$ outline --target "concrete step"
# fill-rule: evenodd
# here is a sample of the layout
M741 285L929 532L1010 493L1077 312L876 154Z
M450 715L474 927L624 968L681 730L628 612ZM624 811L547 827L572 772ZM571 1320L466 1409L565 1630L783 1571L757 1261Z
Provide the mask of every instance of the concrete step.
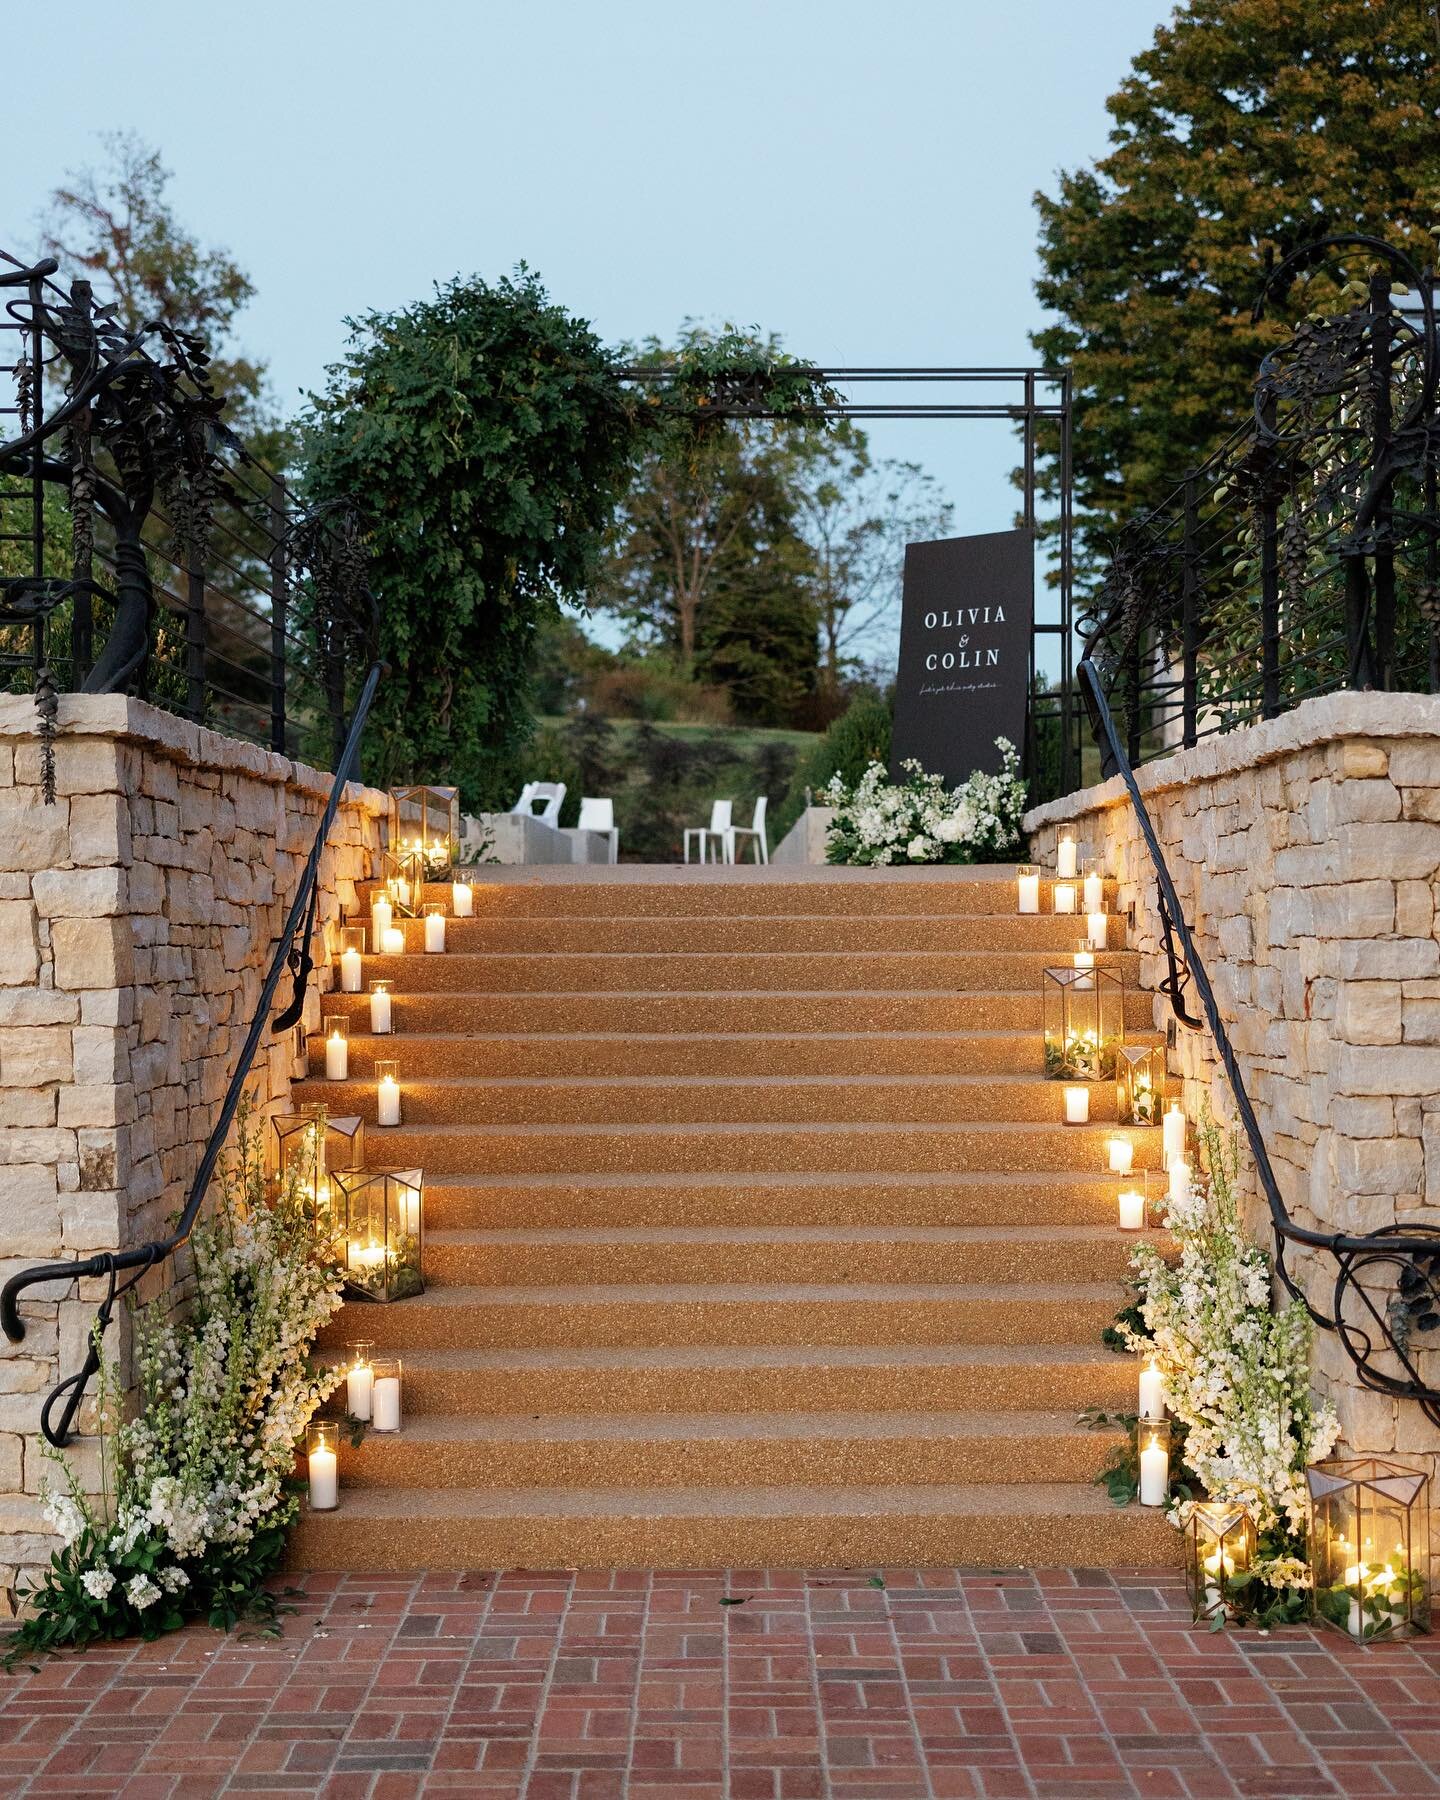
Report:
M938 990L931 985L911 991L751 991L728 993L656 993L641 989L628 993L561 992L521 994L450 991L425 986L429 971L450 962L448 956L408 958L407 985L393 997L397 1055L406 1036L474 1031L528 1035L579 1034L738 1034L825 1035L933 1032L1038 1032L1043 1028L1040 983L1019 992ZM1127 1029L1154 1034L1154 998L1127 981L1125 1000ZM332 993L322 996L322 1011L346 1016L368 1031L369 995Z
M403 1360L406 1420L440 1414L537 1415L553 1413L777 1413L834 1410L1002 1412L1035 1408L1075 1415L1092 1406L1110 1411L1135 1409L1135 1361L1093 1345L880 1344L872 1345L694 1345L630 1348L407 1349ZM365 1320L360 1308L346 1315L358 1332Z
M877 1123L854 1125L835 1123L697 1125L549 1125L513 1126L404 1124L395 1128L372 1128L367 1137L367 1158L374 1167L422 1167L431 1177L483 1169L492 1174L649 1174L705 1171L755 1175L809 1171L882 1174L933 1171L1042 1172L1079 1169L1100 1173L1106 1168L1105 1140L1114 1126L984 1122L952 1127ZM347 1110L373 1117L363 1083L345 1084ZM1160 1149L1147 1143L1137 1150L1137 1162L1156 1163ZM1106 1084L1095 1084L1096 1107L1114 1099Z
M731 1568L908 1565L985 1568L1176 1565L1182 1540L1158 1509L1118 1508L1093 1484L1018 1484L993 1485L620 1489L342 1489L341 1506L331 1513L306 1513L288 1549L291 1568L397 1571L421 1566L458 1568L567 1567Z
M533 955L447 951L437 954L365 955L363 980L390 979L398 993L545 994L561 992L596 995L639 991L707 996L746 992L810 991L851 993L856 990L1038 993L1045 969L1068 961L1055 951L1007 949L963 951L900 950L877 952L691 952L648 955L556 952ZM1131 985L1138 979L1139 959L1133 951L1107 951L1105 962Z
M361 1337L374 1340L383 1350L576 1346L657 1347L670 1345L975 1344L1005 1345L1053 1342L1096 1346L1128 1291L1119 1282L893 1285L655 1284L554 1287L430 1287L424 1294L390 1305L349 1302L321 1333L321 1346L333 1350Z
M566 917L669 918L727 915L754 916L1019 916L1013 865L943 870L788 869L739 867L727 870L631 865L603 871L594 866L564 871L531 869L509 873L478 867L472 869L476 917L562 918ZM424 901L449 906L452 891L448 883L426 885ZM366 910L380 882L357 883L356 910ZM1053 906L1052 882L1042 880L1042 918ZM1113 905L1113 884L1106 885Z
M916 1412L884 1411L718 1414L547 1414L536 1418L464 1414L413 1418L396 1434L369 1433L344 1455L346 1488L691 1488L740 1489L794 1484L843 1486L862 1469L868 1481L912 1484L1086 1482L1100 1474L1121 1440L1118 1431L1090 1431L1078 1425L1073 1414L1035 1411Z
M719 955L794 954L837 954L1011 950L1041 951L1066 961L1088 931L1084 915L1018 915L1013 912L999 915L892 914L854 917L821 914L776 916L721 913L654 918L617 918L602 916L447 918L446 953L478 955L649 955L706 953ZM424 919L398 916L391 921L405 932L407 954L424 953ZM1108 925L1110 950L1124 949L1124 920L1112 915ZM354 910L346 923L369 927L370 912Z
M715 1124L752 1123L847 1123L946 1124L985 1121L1064 1123L1064 1086L1040 1074L1038 1049L1031 1073L1005 1076L895 1075L732 1078L681 1076L542 1080L505 1077L482 1083L472 1078L416 1079L396 1046L405 1085L405 1117L410 1125ZM297 1104L322 1104L332 1116L356 1113L373 1123L376 1091L359 1067L347 1082L303 1081L292 1089ZM1097 1082L1090 1096L1090 1116L1096 1120L1115 1119L1114 1082ZM312 1042L312 1067L323 1067L323 1044Z
M934 1227L846 1226L769 1228L665 1227L512 1231L427 1230L425 1246L426 1277L446 1286L501 1285L508 1287L574 1285L793 1284L973 1283L998 1284L1033 1281L1037 1271L1066 1282L1124 1282L1137 1234L1121 1233L1113 1226L1052 1226L1039 1238L1032 1225L1019 1224L991 1227Z
M1060 1171L1041 1173L927 1171L880 1176L849 1173L797 1173L746 1178L706 1171L643 1175L449 1175L426 1179L426 1220L434 1227L481 1229L690 1225L846 1225L878 1221L892 1227L1003 1224L1020 1218L1036 1229L1059 1224L1115 1225L1118 1179L1103 1172Z

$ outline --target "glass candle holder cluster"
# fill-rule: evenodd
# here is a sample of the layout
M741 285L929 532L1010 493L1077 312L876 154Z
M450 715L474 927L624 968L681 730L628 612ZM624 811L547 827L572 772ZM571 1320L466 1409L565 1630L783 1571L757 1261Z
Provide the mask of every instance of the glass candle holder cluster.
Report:
M310 1106L295 1114L280 1115L270 1121L275 1141L278 1178L282 1190L293 1186L300 1197L314 1228L317 1243L327 1247L338 1243L343 1231L336 1184L340 1176L364 1167L364 1127L360 1116L328 1116L322 1106Z
M1257 1533L1251 1514L1242 1504L1207 1501L1193 1503L1185 1527L1185 1553L1188 1590L1195 1622L1229 1616L1233 1610L1233 1596L1249 1575L1255 1558Z
M1048 1079L1071 1081L1097 1081L1115 1076L1117 1049L1123 1037L1124 989L1121 976L1105 968L1046 968L1042 984L1042 1017L1044 1037L1045 1073Z
M423 1293L423 1176L419 1168L403 1170L358 1170L337 1175L334 1179L342 1212L345 1291L354 1298L386 1303Z
M1430 1622L1430 1479L1427 1471L1393 1457L1334 1458L1306 1470L1310 1504L1310 1557L1315 1615L1360 1642L1382 1641L1428 1631Z

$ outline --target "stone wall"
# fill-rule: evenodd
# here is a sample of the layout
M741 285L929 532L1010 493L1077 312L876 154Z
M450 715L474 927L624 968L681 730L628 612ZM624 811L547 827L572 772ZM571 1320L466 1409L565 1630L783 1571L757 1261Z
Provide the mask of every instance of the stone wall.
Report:
M37 1261L77 1258L162 1236L183 1200L236 1063L268 963L332 784L329 776L121 696L62 699L55 747L56 800L43 803L33 705L27 697L0 697L0 1277ZM50 1286L21 1304L28 1334L19 1346L0 1341L0 1590L13 1587L15 1571L50 1554L37 1493L45 1468L38 1429L39 1403L56 1378L79 1367L101 1283L78 1295ZM385 797L351 786L322 859L320 918L328 942L379 844ZM257 1056L252 1089L260 1106L274 1111L287 1094L296 1042L290 1033ZM323 969L308 999L306 1024L318 1028Z
M1311 700L1281 718L1218 737L1142 768L1140 785L1238 1058L1286 1204L1297 1223L1330 1231L1368 1232L1408 1220L1440 1221L1440 943L1436 907L1440 859L1440 697L1346 693ZM1026 817L1035 859L1052 867L1060 824L1073 823L1084 853L1100 857L1119 884L1119 910L1131 914L1130 942L1142 952L1142 982L1153 990L1165 973L1151 864L1119 778L1036 809ZM1316 1334L1317 1385L1336 1399L1348 1443L1359 1451L1440 1452L1440 1436L1413 1402L1393 1402L1360 1386L1337 1336ZM1170 1054L1193 1118L1205 1094L1222 1121L1234 1115L1208 1033L1179 1032ZM1292 1249L1287 1261L1320 1306L1332 1303L1333 1259ZM1250 1226L1269 1245L1268 1216L1253 1198ZM1440 1387L1440 1354L1425 1352L1421 1373ZM1156 1025L1165 1025L1169 1007L1156 995Z

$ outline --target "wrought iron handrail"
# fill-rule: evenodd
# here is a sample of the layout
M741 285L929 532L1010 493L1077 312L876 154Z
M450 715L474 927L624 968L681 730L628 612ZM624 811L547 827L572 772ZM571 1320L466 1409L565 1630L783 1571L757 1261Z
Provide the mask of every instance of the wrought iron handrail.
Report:
M321 857L345 788L356 765L362 732L385 664L373 660L355 706L325 808L277 943L235 1068L176 1225L167 1236L126 1250L99 1253L83 1260L36 1265L11 1275L0 1292L0 1325L11 1342L22 1342L27 1329L18 1309L21 1296L32 1287L49 1282L99 1278L109 1281L81 1369L56 1383L41 1409L41 1427L47 1440L58 1447L66 1444L88 1385L100 1367L99 1344L118 1300L188 1239L235 1118L261 1040L272 1023L271 1010L282 976L289 967L295 976L295 993L274 1024L279 1027L298 1019L311 966L309 947ZM64 1405L57 1425L51 1415L63 1395ZM307 923L303 940L295 944L303 919Z
M1396 1340L1391 1320L1381 1313L1359 1278L1363 1271L1388 1266L1401 1271L1415 1271L1440 1311L1440 1227L1388 1228L1370 1235L1325 1232L1298 1225L1291 1217L1277 1181L1241 1069L1132 766L1122 744L1097 669L1087 650L1078 665L1082 694L1107 771L1118 773L1124 782L1156 878L1167 953L1173 975L1180 964L1181 986L1192 983L1228 1083L1269 1213L1276 1244L1274 1267L1288 1293L1300 1300L1315 1323L1340 1335L1364 1386L1393 1397L1415 1399L1430 1420L1440 1426L1440 1390L1424 1383L1406 1345ZM1286 1266L1285 1253L1291 1244L1330 1254L1337 1262L1331 1313L1317 1308ZM1407 1374L1402 1380L1374 1367L1371 1359L1379 1352L1390 1352ZM1344 1301L1353 1292L1375 1330L1345 1317ZM1173 991L1166 994L1179 1022L1196 1029L1199 1025Z

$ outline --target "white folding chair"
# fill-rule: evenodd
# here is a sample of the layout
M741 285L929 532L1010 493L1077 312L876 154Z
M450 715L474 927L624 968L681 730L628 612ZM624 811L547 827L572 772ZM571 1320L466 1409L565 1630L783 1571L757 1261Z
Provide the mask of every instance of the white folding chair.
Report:
M618 863L618 850L619 832L614 820L614 803L612 798L581 797L578 830L604 834L608 839L609 853L608 860L611 865Z
M712 805L709 826L686 828L684 835L684 861L688 864L691 860L692 841L698 842L698 860L703 863L708 860L708 849L713 839L716 851L716 860L729 861L727 835L730 830L733 804L731 800L715 800Z
M726 862L733 863L737 861L737 840L741 838L753 838L756 859L759 863L768 864L768 847L765 825L767 798L762 795L756 801L751 827L730 826L726 834Z
M553 827L558 827L559 814L567 791L566 784L536 781L525 783L519 798L510 809L512 813L530 815ZM539 811L535 810L535 801L543 802Z

